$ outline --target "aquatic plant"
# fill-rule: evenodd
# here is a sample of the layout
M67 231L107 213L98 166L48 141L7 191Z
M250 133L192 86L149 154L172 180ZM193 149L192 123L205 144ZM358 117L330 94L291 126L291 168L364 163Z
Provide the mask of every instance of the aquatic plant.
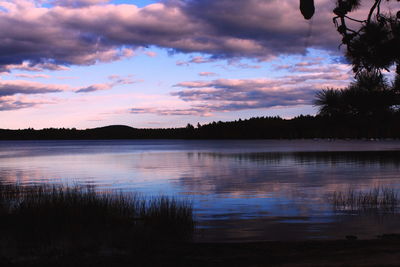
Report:
M383 211L395 211L399 204L400 203L398 194L396 190L392 188L386 187L376 187L368 191L356 191L355 189L351 188L344 192L338 191L333 192L332 197L332 204L336 210L371 210L371 209Z
M147 198L141 195L133 193L111 192L100 192L89 186L78 186L70 187L41 185L25 186L0 184L0 251L10 254L25 248L43 251L52 250L64 251L71 250L142 246L144 244L190 240L194 229L194 222L191 202L164 196Z

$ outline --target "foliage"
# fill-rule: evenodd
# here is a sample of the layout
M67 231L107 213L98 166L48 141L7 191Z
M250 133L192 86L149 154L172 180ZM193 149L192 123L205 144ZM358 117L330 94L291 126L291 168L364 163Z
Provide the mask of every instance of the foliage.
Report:
M332 203L336 211L337 210L359 210L363 211L368 210L389 211L393 212L397 209L399 202L399 197L397 193L393 188L385 187L376 187L368 191L357 191L351 188L347 192L335 191L332 196Z
M334 117L364 117L369 118L373 117L380 118L390 115L397 112L397 108L400 103L400 96L399 92L396 88L399 77L391 87L389 84L380 72L374 72L362 71L356 77L356 81L352 83L345 89L335 89L331 88L318 92L314 104L319 107L319 114L323 116Z
M97 192L91 187L71 187L36 185L26 186L0 184L0 251L7 253L27 253L24 248L28 247L41 253L47 250L62 251L122 247L136 247L148 242L173 241L180 241L191 237L194 226L191 203L164 197L146 199L137 194L126 194L114 192ZM5 256L0 253L0 257Z
M400 75L400 11L395 14L382 12L381 6L382 0L375 0L370 9L366 20L358 20L346 15L360 7L360 0L337 0L335 9L333 11L336 16L333 19L338 32L342 35L342 44L347 46L346 56L353 66L353 71L357 74L362 71L375 72L379 72L383 70L389 70L392 66L397 65L396 72ZM358 23L359 29L353 29L348 26L351 23Z

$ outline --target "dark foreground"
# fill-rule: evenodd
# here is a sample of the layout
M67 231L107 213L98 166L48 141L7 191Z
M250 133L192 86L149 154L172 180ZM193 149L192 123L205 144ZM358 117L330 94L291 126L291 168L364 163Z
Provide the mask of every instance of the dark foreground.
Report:
M71 251L66 254L33 255L29 257L3 257L0 262L0 266L126 266L398 266L400 262L400 238L385 238L383 239L357 241L359 240L317 241L289 242L234 243L215 243L211 244L201 243L150 244L129 250L110 249L101 251Z
M147 200L137 195L100 193L89 187L76 187L0 185L0 267L15 266L94 266L98 267L109 266L259 266L398 266L400 262L400 235L384 235L374 240L357 240L349 236L348 240L322 241L238 243L192 243L195 228L191 204L162 196Z

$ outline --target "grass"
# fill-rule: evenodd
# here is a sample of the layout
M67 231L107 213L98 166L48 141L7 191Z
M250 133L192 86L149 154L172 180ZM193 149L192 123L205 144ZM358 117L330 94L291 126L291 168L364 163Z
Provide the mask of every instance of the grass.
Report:
M46 186L42 185L34 186L0 185L0 256L19 254L42 254L50 251L58 253L74 250L78 251L87 250L123 248L129 248L163 242L177 242L190 240L194 229L194 222L191 203L163 196L150 198L145 198L137 194L127 194L112 192L98 192L92 187L80 187Z
M391 188L385 187L376 187L368 191L358 191L351 189L345 192L335 191L332 197L332 204L336 210L367 210L390 211L395 211L398 206L400 202L399 196L395 190Z

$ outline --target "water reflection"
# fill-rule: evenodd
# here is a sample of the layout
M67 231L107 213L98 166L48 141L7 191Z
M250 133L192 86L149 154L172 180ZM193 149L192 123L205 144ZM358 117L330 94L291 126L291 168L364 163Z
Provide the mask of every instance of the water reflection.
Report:
M400 151L382 151L380 152L307 152L285 153L198 153L194 161L208 167L199 170L195 168L190 172L180 178L179 182L190 191L212 194L231 194L232 196L261 195L272 192L281 192L296 193L298 197L304 196L308 192L313 193L317 187L320 194L321 187L327 187L324 191L329 192L340 189L341 184L347 185L354 184L360 186L368 186L381 183L392 183L397 184L398 172L400 168ZM289 189L300 187L302 192L295 192Z
M362 237L369 237L387 232L400 232L399 218L396 214L384 217L365 214L338 214L333 211L329 199L333 191L343 191L349 188L369 189L379 185L399 189L400 141L369 142L365 141L183 141L145 140L137 141L0 142L0 176L3 182L26 184L31 183L91 183L102 189L115 189L129 191L138 191L150 195L161 194L181 196L193 200L200 230L198 236L199 240L241 240L290 239L342 237L348 234L356 234Z

